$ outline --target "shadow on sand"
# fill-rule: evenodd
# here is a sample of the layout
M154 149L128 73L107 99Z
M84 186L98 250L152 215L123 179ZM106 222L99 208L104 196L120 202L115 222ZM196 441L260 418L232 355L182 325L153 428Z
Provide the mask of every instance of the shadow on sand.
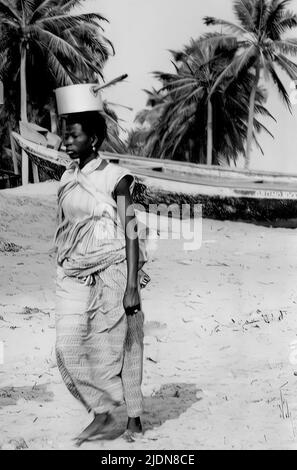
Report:
M147 431L160 426L165 422L169 420L176 419L190 408L195 403L201 400L201 397L197 397L197 392L201 391L193 384L181 383L170 383L162 386L153 396L145 397L144 402L143 426L145 431ZM97 440L113 440L119 438L123 433L126 427L127 420L127 416L125 407L120 407L114 414L116 423L111 430L103 435Z

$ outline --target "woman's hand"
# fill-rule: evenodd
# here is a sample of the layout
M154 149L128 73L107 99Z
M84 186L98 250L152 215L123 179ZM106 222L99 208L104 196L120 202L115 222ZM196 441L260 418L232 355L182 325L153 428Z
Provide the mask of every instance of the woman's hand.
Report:
M142 289L146 287L147 285L151 280L150 276L142 269L139 269L138 274L139 283L141 288Z
M138 312L135 312L131 311L131 308L135 307L139 312L140 308L140 296L137 287L131 287L127 286L124 296L123 301L123 305L127 315L132 315Z

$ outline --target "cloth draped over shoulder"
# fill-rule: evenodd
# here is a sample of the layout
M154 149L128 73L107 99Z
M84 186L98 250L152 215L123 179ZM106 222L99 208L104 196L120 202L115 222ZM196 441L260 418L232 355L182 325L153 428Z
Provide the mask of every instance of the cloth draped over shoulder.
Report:
M65 274L71 277L86 278L96 272L101 272L113 264L120 263L126 259L125 236L124 230L117 212L117 204L112 195L114 188L123 177L129 176L131 180L130 191L132 192L135 181L133 175L126 169L110 163L102 170L98 170L102 160L98 158L89 162L81 171L77 162L73 161L63 175L58 192L58 225L54 240L57 251L57 264L62 267ZM144 237L140 236L140 259L146 263L146 257ZM140 230L146 231L146 227L142 226Z

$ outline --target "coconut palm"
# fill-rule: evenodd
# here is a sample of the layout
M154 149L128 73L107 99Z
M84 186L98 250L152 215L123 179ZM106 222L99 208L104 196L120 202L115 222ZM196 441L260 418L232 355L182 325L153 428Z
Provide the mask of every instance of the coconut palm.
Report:
M56 85L65 85L80 82L83 77L90 77L90 74L101 74L102 67L108 56L108 48L110 44L106 38L99 34L100 22L105 21L104 17L97 13L81 13L73 9L84 3L78 0L0 0L0 76L7 88L11 88L13 81L18 80L20 91L20 116L22 121L27 121L27 82L28 76L41 79L42 73L50 74ZM39 84L39 89L43 86Z
M164 107L164 92L163 94L159 91L154 88L151 90L144 90L147 96L146 108L137 113L134 121L143 126L147 127L156 122L160 115Z
M107 127L107 133L108 137L103 143L101 150L106 152L123 154L127 153L127 147L120 135L120 130L123 130L120 125L119 121L120 121L117 114L111 107L114 103L109 103L105 100L103 103L103 109L102 113L106 119Z
M214 45L222 44L237 44L238 51L234 59L218 78L213 87L213 91L219 82L227 75L231 73L236 77L244 70L252 70L254 75L249 100L249 112L245 158L246 156L245 166L249 169L252 141L256 93L262 72L265 79L271 78L277 88L280 95L287 107L291 112L291 103L284 85L279 76L277 68L281 69L293 80L297 80L297 65L288 56L297 56L297 38L284 38L284 34L288 32L297 26L297 15L286 8L292 0L236 0L233 4L234 12L238 20L238 24L211 17L204 17L205 25L218 25L226 29L226 32L220 32L205 38L206 43Z
M147 135L147 131L145 130L141 127L138 127L131 129L128 134L126 142L127 147L127 151L130 155L143 156L143 150L144 148Z
M194 41L181 52L172 52L174 60L175 73L166 73L156 72L156 77L160 79L162 83L163 104L158 103L159 115L151 108L157 120L151 126L147 138L146 153L150 156L163 158L184 159L199 163L217 164L223 161L236 161L238 155L244 151L244 145L246 137L248 114L248 101L252 84L253 74L244 72L238 75L236 81L231 74L227 75L220 81L210 98L210 92L217 78L233 59L237 49L236 46L230 47L213 47L198 41ZM263 115L271 116L263 105L265 98L263 90L257 88L256 99L256 112ZM264 130L270 132L256 118L254 122L256 131ZM258 142L254 131L254 138L259 146Z
M164 108L165 103L164 98L164 94L154 88L151 90L144 90L147 95L146 107L137 113L134 121L136 124L136 128L130 130L127 140L127 147L130 154L143 156L145 153L145 145L152 128L155 126L159 119Z
M191 41L190 46L186 47L184 51L173 54L176 61L177 59L181 65L178 70L179 72L177 80L174 76L170 90L175 95L178 91L178 104L184 105L189 104L194 101L205 101L207 106L207 158L206 163L211 166L213 159L213 96L211 96L211 91L218 77L230 61L230 57L234 54L234 48L231 49L214 47L211 44L199 46L199 42Z

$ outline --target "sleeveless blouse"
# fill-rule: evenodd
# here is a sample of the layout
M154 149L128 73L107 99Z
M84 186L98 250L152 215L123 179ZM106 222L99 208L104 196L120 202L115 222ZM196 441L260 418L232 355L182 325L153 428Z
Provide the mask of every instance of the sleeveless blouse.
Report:
M98 158L91 161L80 170L77 163L73 162L62 176L58 193L59 223L55 236L55 244L57 248L57 264L62 267L66 274L83 277L106 268L115 263L119 263L126 259L125 240L125 234L116 207L116 202L113 198L113 191L122 178L128 176L131 180L130 189L131 193L135 182L134 177L129 171L115 164L109 163L102 170L100 167L102 160Z

